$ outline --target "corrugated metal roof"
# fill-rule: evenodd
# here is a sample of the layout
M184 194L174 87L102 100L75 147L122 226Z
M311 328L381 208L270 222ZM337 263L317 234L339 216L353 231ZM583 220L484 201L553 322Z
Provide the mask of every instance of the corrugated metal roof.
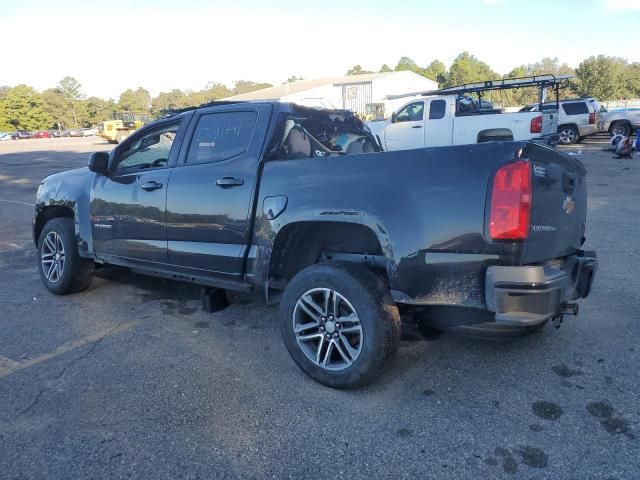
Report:
M342 76L330 77L292 82L247 93L233 96L225 98L224 100L238 100L279 99L285 96L328 85L339 85L355 83L369 82L384 77L410 74L425 78L414 72L408 71L401 71L399 72L389 72Z

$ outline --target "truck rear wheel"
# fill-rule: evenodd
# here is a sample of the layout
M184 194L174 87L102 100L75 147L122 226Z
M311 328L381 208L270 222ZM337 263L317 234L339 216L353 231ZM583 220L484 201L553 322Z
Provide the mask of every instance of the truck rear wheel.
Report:
M55 218L46 223L40 235L38 243L38 253L39 271L42 281L48 290L55 294L61 295L83 291L89 286L92 280L94 265L92 261L80 257L78 253L73 219L67 218Z
M577 128L572 125L564 125L558 128L559 138L559 142L564 145L569 145L577 142L579 137L579 133Z
M400 315L387 289L379 277L362 266L343 262L327 262L307 267L294 276L285 289L280 306L280 328L286 347L295 363L309 376L320 383L333 388L354 388L371 381L380 371L386 359L398 350L400 335Z
M613 122L609 128L609 132L611 136L620 135L627 137L631 134L631 128L629 124L625 122Z

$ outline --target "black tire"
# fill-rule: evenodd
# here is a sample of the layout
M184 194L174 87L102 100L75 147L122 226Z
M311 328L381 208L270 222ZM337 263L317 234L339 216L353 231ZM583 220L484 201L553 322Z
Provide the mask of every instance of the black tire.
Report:
M129 132L125 131L119 131L116 135L115 142L118 144L125 140L129 135Z
M610 135L612 136L620 134L628 138L631 132L631 128L629 124L625 122L613 122L610 127L609 130Z
M327 262L309 266L298 273L288 284L283 294L280 304L280 326L285 345L295 363L309 376L320 383L330 387L343 389L359 387L369 382L378 375L385 361L398 350L401 331L400 314L381 278L362 266L344 262ZM304 295L316 290L324 289L336 292L343 299L342 304L352 308L359 319L361 330L357 346L360 350L351 363L340 370L331 370L312 361L303 350L294 331L294 324L297 312L296 307ZM322 347L324 340L319 338L319 347L313 346L314 351L322 352ZM340 328L338 321L340 317L337 312L334 323ZM330 331L329 327L321 329L326 333ZM328 356L334 355L337 347ZM329 351L328 345L325 351Z
M569 145L577 142L579 137L579 132L576 126L570 125L563 125L558 128L558 132L560 136L559 143L563 145Z
M42 281L48 290L57 295L63 295L83 291L90 285L93 276L94 264L91 260L80 257L78 253L73 219L67 218L54 218L46 223L40 234L38 242L38 270ZM62 262L60 262L59 274L48 278L45 268L50 268L52 264L43 262L44 259L56 258L55 254L49 255L50 250L49 246L45 246L45 242L54 240L57 236L63 248Z

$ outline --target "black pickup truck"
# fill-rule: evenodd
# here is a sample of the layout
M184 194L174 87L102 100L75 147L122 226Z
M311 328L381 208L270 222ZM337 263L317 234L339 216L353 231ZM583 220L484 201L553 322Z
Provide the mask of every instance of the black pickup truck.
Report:
M109 153L92 153L88 167L47 176L38 189L33 231L38 250L39 271L46 288L59 295L87 289L95 269L107 264L126 267L144 274L196 283L217 292L255 292L271 303L280 302L280 327L286 347L300 368L320 383L339 388L355 387L372 379L399 344L401 314L417 319L422 329L453 329L479 334L511 335L525 332L577 310L576 299L588 296L597 266L596 254L583 251L587 202L585 168L578 160L536 142L500 142L383 153L365 125L349 112L311 109L279 102L217 103L166 116L141 128Z

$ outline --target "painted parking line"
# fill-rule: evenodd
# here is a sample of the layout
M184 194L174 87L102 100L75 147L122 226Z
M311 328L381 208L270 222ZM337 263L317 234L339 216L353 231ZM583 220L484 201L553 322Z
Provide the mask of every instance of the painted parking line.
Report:
M47 361L91 343L97 342L103 339L128 330L140 323L139 319L138 321L125 322L114 327L97 332L89 336L73 341L64 344L52 351L31 359L21 361L17 361L4 357L0 356L0 379L16 372L39 364Z
M34 207L35 205L36 204L24 202L0 198L0 202L5 202L14 204L27 206Z

